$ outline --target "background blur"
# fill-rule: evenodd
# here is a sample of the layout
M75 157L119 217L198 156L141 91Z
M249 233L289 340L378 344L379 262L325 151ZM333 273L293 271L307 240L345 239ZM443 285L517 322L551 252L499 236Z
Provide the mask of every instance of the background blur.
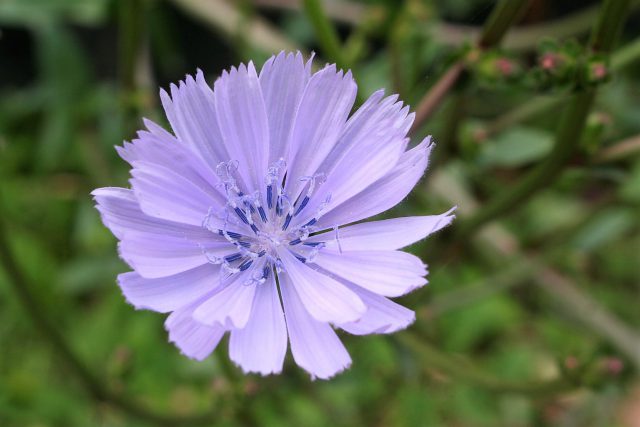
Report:
M323 1L271 0L0 0L0 244L0 426L326 426L640 426L640 40L639 3L631 1L618 42L602 40L617 34L615 19L603 19L602 1L571 0L494 1L486 0ZM211 83L224 68L252 58L260 67L268 56L283 49L317 53L316 65L331 61L354 70L362 100L379 87L398 94L415 108L421 103L423 123L414 130L414 140L432 133L438 145L429 171L410 198L388 215L436 214L458 204L458 219L451 228L411 248L430 264L430 285L399 301L418 312L416 325L394 336L353 337L341 335L354 360L352 368L329 382L311 381L288 357L283 375L272 377L245 376L227 360L225 343L204 363L187 360L167 340L161 315L128 307L114 281L117 274L128 269L117 257L115 239L102 225L88 192L100 186L127 186L128 168L112 147L133 136L144 115L166 124L158 103L158 89L202 68Z

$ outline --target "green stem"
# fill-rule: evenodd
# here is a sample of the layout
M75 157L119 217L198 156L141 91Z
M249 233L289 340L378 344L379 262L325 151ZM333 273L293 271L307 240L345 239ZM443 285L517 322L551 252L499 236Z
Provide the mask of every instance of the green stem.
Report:
M478 48L484 50L498 45L510 27L524 10L530 0L501 0L499 4L493 10L484 27L480 37L477 43ZM424 96L417 106L414 122L410 130L410 134L415 133L422 125L435 111L444 99L447 93L455 86L466 67L464 59L459 59L451 65L432 87Z
M529 0L501 0L496 6L489 17L483 29L478 41L479 48L489 48L498 45L508 30L519 18L529 4Z
M118 39L120 83L123 90L131 91L135 91L136 87L136 63L142 43L142 36L144 32L143 21L144 15L141 0L122 0L118 2Z
M442 352L414 333L404 332L394 336L402 344L416 353L424 362L425 369L432 369L441 370L446 374L465 382L479 386L495 392L512 393L537 396L546 396L565 392L576 389L576 385L564 379L528 383L520 381L516 382L501 379L487 374L467 361Z
M547 158L515 185L509 189L499 193L473 216L459 225L456 232L459 242L469 236L485 224L510 211L552 182L563 169L566 163L572 156L578 146L585 123L595 98L595 88L589 88L573 96L561 121L556 135L554 148ZM590 44L592 50L606 54L612 49L616 40L611 34L617 35L624 22L630 0L605 0L601 15L594 29Z
M341 44L336 31L323 8L320 0L304 0L303 4L305 12L312 25L321 47L328 59L336 63L339 68L348 69L349 67L342 53Z
M157 413L141 406L129 397L113 392L105 387L98 378L90 369L74 352L64 337L53 324L48 316L44 307L36 298L30 289L30 284L20 268L13 254L4 222L5 212L1 212L0 219L0 264L5 271L9 282L18 299L36 327L82 384L96 401L109 403L121 411L145 421L164 426L189 425L209 425L220 416L216 408L199 415L184 417L179 417Z

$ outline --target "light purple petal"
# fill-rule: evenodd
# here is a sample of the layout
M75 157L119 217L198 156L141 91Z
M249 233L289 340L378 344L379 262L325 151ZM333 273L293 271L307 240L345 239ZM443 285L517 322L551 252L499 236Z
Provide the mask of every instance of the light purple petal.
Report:
M351 322L339 325L340 328L354 335L381 334L386 334L395 332L404 329L414 322L415 318L414 312L386 298L353 285L349 285L351 289L359 295L368 307L367 311L363 317L355 322Z
M335 226L355 222L376 215L389 209L401 202L409 193L425 172L432 146L427 139L418 146L404 153L395 167L386 175L353 197L324 214L318 223L319 227L329 228Z
M287 174L286 191L294 201L304 185L300 178L313 175L334 146L345 125L349 113L353 105L357 91L357 87L349 71L343 75L342 71L337 72L334 64L314 74L307 85L296 116L292 139L292 144L287 161Z
M409 253L398 251L346 251L342 253L325 249L320 251L314 260L314 263L333 274L375 293L385 296L394 297L403 295L427 283L424 277L427 273L425 266L419 258Z
M234 252L234 246L227 242L223 241L197 242L180 237L129 233L118 245L120 257L131 266L137 273L146 278L155 278L173 275L197 267Z
M242 328L246 326L251 314L256 287L256 284L245 284L246 280L250 279L253 269L234 274L229 280L229 283L210 297L196 308L193 314L194 319L206 325L212 326L217 324L222 325L228 328Z
M284 316L274 276L272 273L269 280L263 284L257 285L257 289L250 318L246 326L241 329L235 329L231 331L229 345L229 357L242 368L244 372L255 372L265 375L281 372L287 348L287 333Z
M171 97L162 89L160 93L161 99L166 115L179 141L187 146L201 157L207 165L215 167L218 163L229 160L229 156L222 141L222 137L218 126L213 94L212 90L205 81L202 71L198 70L195 81L192 76L187 76L185 80L180 82L179 86L171 84Z
M169 341L174 343L181 351L181 353L192 359L203 360L215 349L225 332L224 328L218 325L212 327L203 325L195 321L192 316L194 304L174 311L167 319L165 323L165 327L169 334Z
M366 222L340 228L336 239L336 233L332 231L314 236L308 239L309 242L325 242L326 246L334 250L350 251L379 250L394 250L402 248L414 243L447 226L454 220L453 209L440 215L411 217L404 217L378 221Z
M268 118L270 139L269 156L269 164L287 156L295 116L308 80L310 76L309 71L305 66L302 56L299 52L295 54L282 52L276 56L271 57L262 68L259 77Z
M124 239L129 233L168 236L172 236L199 242L209 241L223 238L218 238L209 231L199 226L194 226L165 220L149 216L142 212L132 190L118 187L98 188L92 192L104 224L110 229L117 238Z
M211 210L219 210L221 206L218 199L219 195L213 188L198 182L194 182L170 169L157 164L142 162L135 162L135 166L131 173L132 175L131 184L142 211L148 215L172 221L201 226L208 217ZM218 220L217 227L222 227L223 220ZM212 221L216 217L211 217Z
M317 321L306 311L294 285L288 274L279 274L280 286L285 313L287 328L293 356L296 363L312 375L312 378L328 379L350 366L351 360L348 353L329 324Z
M238 69L232 68L229 74L225 71L215 83L214 88L215 103L220 129L231 160L238 161L239 165L239 173L243 176L247 187L244 192L250 193L263 187L267 169L269 152L269 126L264 102L259 80L253 63L249 62L248 66L240 65Z
M292 254L286 248L278 252L282 260L284 267L292 281L301 300L309 313L317 320L323 322L343 323L361 318L366 310L365 305L355 293L333 279L314 270L301 262Z
M185 306L208 293L214 291L219 285L220 265L205 264L201 266L175 275L159 278L147 279L134 272L123 273L118 276L118 282L127 301L137 309L146 309L161 312L169 312Z

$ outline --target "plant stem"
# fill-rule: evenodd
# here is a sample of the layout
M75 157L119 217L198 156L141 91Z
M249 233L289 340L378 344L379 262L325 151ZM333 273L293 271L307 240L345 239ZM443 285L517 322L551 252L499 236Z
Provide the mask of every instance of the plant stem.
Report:
M501 0L492 12L483 30L477 43L478 48L484 50L498 45L509 28L525 9L530 0ZM419 103L416 109L416 114L414 122L409 132L411 134L415 133L429 117L433 114L444 98L447 93L454 87L466 67L465 59L460 59L454 63L447 70L425 95Z
M520 381L516 382L509 381L494 377L485 373L469 362L441 352L427 341L410 332L402 332L394 337L421 357L424 361L425 368L441 370L447 375L453 376L462 381L477 385L495 392L512 393L531 395L547 395L566 392L575 389L577 386L563 379L528 383Z
M303 3L305 12L313 27L314 31L322 49L329 60L335 62L338 67L344 69L349 68L343 55L341 44L338 35L323 8L320 0L304 0Z
M586 120L595 98L595 88L588 88L573 96L564 114L556 135L554 148L547 158L516 184L507 190L500 192L473 216L459 225L456 232L457 240L462 241L485 224L510 211L552 182L562 170L578 146ZM618 34L624 22L630 0L605 0L600 17L594 29L590 44L592 50L605 54L613 48L616 38L610 34Z

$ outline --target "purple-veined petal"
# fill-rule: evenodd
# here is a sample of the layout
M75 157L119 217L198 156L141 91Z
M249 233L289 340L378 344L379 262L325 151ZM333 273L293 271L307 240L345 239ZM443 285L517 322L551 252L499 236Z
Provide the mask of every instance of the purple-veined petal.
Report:
M284 267L307 311L317 320L322 322L343 323L356 320L364 314L366 307L356 294L335 280L314 270L301 262L287 249L281 249L278 253L283 263Z
M325 249L320 251L313 262L322 268L336 275L368 290L384 296L395 297L403 295L427 283L424 277L427 273L425 266L419 258L409 253L398 251L346 251L342 253Z
M167 312L176 310L189 304L208 293L214 291L220 284L220 265L205 264L196 268L170 276L150 279L145 278L134 272L123 273L118 276L118 283L127 301L137 309L146 309L161 312Z
M350 73L337 72L335 65L331 65L314 74L309 80L304 93L296 117L292 137L292 143L287 160L287 174L286 191L294 201L306 183L299 180L303 177L313 175L334 146L345 125L349 113L355 100L357 87Z
M228 279L228 283L196 308L193 314L194 319L206 325L212 326L217 324L230 328L244 328L250 317L256 288L256 284L248 284L244 283L252 276L253 268L242 272L236 273Z
M203 360L215 349L225 332L225 328L219 325L211 326L206 326L201 324L194 320L192 316L195 304L192 304L183 308L177 310L170 314L165 322L165 327L169 335L169 341L172 342L180 349L181 353L190 358L198 360Z
M428 164L429 155L433 146L427 139L419 145L403 154L398 163L389 173L350 199L326 212L320 219L317 225L321 228L330 228L334 226L352 223L381 213L400 203L410 192L422 176Z
M359 295L368 307L367 311L362 318L354 322L350 322L339 325L340 328L354 335L381 334L386 334L395 332L406 328L415 321L415 313L408 309L384 297L353 285L346 284Z
M130 233L118 245L119 253L122 259L130 265L137 273L146 278L155 278L173 275L197 267L235 252L235 247L228 242L222 241L198 242L179 237Z
M327 247L335 250L350 251L379 250L395 250L405 247L422 239L450 224L454 218L453 209L439 215L427 216L405 217L361 223L340 228L337 234L333 231L313 236L307 240L310 242L325 242Z
M218 210L222 207L218 199L219 194L210 187L197 182L192 181L168 168L157 164L137 161L131 173L133 177L130 182L141 209L147 215L172 221L201 226L208 216L212 221L217 218L209 216L210 210ZM219 228L223 226L223 221L219 219L215 226Z
M91 193L97 204L97 208L101 214L104 223L118 239L124 239L129 233L151 235L172 236L199 242L218 240L222 241L222 237L217 238L210 231L198 226L194 226L170 221L149 216L142 212L132 190L118 187L98 188Z
M329 324L317 321L306 311L295 286L287 273L279 273L279 278L285 314L287 328L293 356L296 363L311 374L312 378L328 379L350 366L351 358L336 334Z
M241 367L244 372L255 372L265 375L281 372L287 348L287 333L284 316L274 276L270 274L269 279L263 284L250 286L257 286L252 312L248 322L244 328L232 330L230 334L229 349L229 357Z
M202 72L198 69L195 81L192 76L187 76L185 80L180 82L178 86L171 84L171 98L166 91L161 90L160 97L168 119L179 141L187 146L201 157L206 164L214 166L223 161L229 161L229 156L222 141L222 137L218 125L213 92L205 80Z
M268 165L282 158L287 157L294 120L299 105L307 82L310 76L300 53L288 53L282 52L272 57L262 67L259 77L268 118L270 140Z
M265 105L259 80L253 63L249 62L247 66L243 64L236 69L232 68L228 74L226 70L214 85L214 95L218 121L225 145L230 156L230 160L238 161L239 171L248 187L246 192L251 193L262 188L267 169L269 152L269 127Z

